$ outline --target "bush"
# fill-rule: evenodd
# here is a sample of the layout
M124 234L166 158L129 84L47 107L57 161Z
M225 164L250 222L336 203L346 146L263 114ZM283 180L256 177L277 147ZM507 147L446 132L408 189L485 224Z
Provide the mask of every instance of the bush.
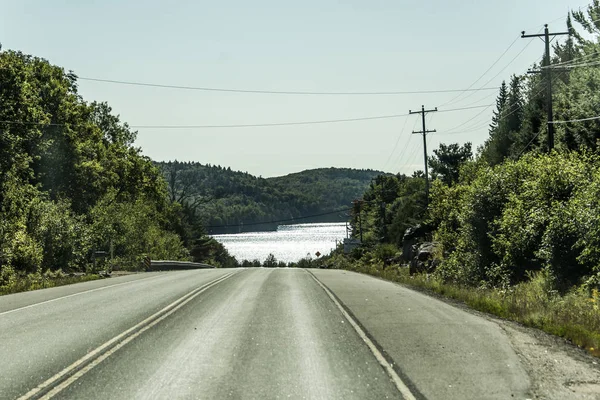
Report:
M550 155L528 155L517 161L509 161L494 167L480 167L472 179L450 188L437 183L433 185L432 196L431 221L437 227L433 237L440 241L448 256L438 269L438 275L444 280L472 286L491 286L506 287L527 280L528 273L546 268L560 288L565 291L583 278L599 271L600 258L600 177L598 157L590 155L573 153L560 154L554 153Z

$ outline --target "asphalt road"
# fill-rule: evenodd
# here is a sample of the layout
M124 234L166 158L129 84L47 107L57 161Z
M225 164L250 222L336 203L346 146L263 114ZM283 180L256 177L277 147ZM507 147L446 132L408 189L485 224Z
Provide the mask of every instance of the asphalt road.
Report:
M527 398L530 382L502 329L487 320L400 286L362 275L344 271L272 269L225 270L217 269L143 274L0 297L0 398L138 399L289 399L421 399L488 399Z

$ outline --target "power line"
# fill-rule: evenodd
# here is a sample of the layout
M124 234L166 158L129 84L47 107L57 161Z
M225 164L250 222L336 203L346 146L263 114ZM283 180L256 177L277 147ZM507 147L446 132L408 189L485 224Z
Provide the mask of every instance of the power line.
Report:
M490 105L482 110L471 118L467 120L461 124L447 130L449 131L445 132L443 133L452 133L451 131L455 130L467 124L475 119L481 115L489 109L493 104L490 104Z
M310 125L336 123L352 122L374 120L390 119L404 117L410 114L393 114L391 115L375 116L341 119L322 120L314 121L301 121L289 122L267 123L243 124L219 125L128 125L129 128L138 129L195 129L228 128L270 127L280 126ZM25 125L50 126L84 126L84 124L46 123L40 122L12 121L3 120L0 124ZM452 112L484 107L489 105L478 106L441 110L439 112Z
M571 69L587 67L591 67L600 65L600 61L593 61L591 62L587 62L572 64L561 66L556 65L552 65L548 67L542 67L542 70L565 69Z
M329 92L307 91L291 91L287 90L283 91L266 90L233 89L227 88L186 86L127 81L94 78L82 77L78 77L79 80L108 83L135 86L152 87L156 88L169 89L188 90L233 93L258 94L293 95L397 95L420 94L431 94L448 93L470 91L477 92L475 91L497 90L497 87L485 87L474 89L451 89L429 90L401 91L384 91L362 92Z
M544 72L544 77L547 83L546 86L547 125L548 137L547 136L548 146L548 151L552 150L554 146L554 126L549 122L554 120L553 115L553 104L552 81L551 70L547 68ZM551 37L570 35L572 32L557 32L549 33L548 24L545 24L543 34L527 34L523 30L521 36L523 38L544 38L545 48L545 53L544 66L550 67L551 63L550 46Z
M480 129L490 124L486 121L485 123L473 126L462 131L456 132L451 132L463 125L462 124L449 129L441 134L454 134L469 133ZM510 113L504 114L500 117L499 121L502 121L521 109L523 107L516 107L519 103L514 103L509 106ZM529 97L535 97L543 92L546 88L545 81L540 81L533 85L531 89L538 88L541 84L543 87L532 95ZM557 80L567 72L561 71L552 78L553 80ZM481 112L486 111L485 109Z
M489 68L470 85L467 89L463 91L458 95L449 101L443 104L442 106L450 104L454 102L466 92L469 90L486 75L489 71L493 69L497 64L504 56L514 45L519 39L518 35L511 44L506 49L492 64Z
M459 127L459 126L450 129L442 134L455 134L468 133L476 131L489 125L487 120L485 123L470 127L471 128L466 128L467 130L460 131L456 132L450 132L453 130ZM498 122L502 121L506 119L510 116L522 109L523 108L517 104L519 103L512 103L509 107L510 112L501 116L498 121ZM530 97L535 97L541 93L545 90L545 86L533 95ZM541 84L539 82L536 86Z
M517 157L518 159L523 153L531 144L539 135L541 132L541 130L539 130L532 138L523 148L519 153Z
M483 86L487 85L495 79L511 65L524 51L528 48L531 43L532 42L528 42L515 57L512 58L500 71L486 82ZM471 97L474 92L473 92L471 93L470 93L462 99L463 101L468 98Z
M445 112L449 112L474 109L482 108L486 108L491 106L494 104L487 104L485 105L471 106L467 107L463 107L451 109L441 110L436 110L441 113Z
M395 160L393 165L403 165L398 163L402 160L404 156L413 137L413 135L409 135L408 140L405 145L402 151L399 155ZM415 119L414 123L411 130L413 130L415 129L418 122L418 119Z
M598 53L594 51L594 52L583 56L574 58L570 60L556 63L550 65L549 67L543 66L539 69L555 68L553 67L564 66L562 65L568 66L582 60L597 56L598 56ZM586 61L587 62L590 60Z
M563 124L572 123L589 121L596 120L600 119L600 116L597 116L593 117L578 119L571 120L555 121L551 121L548 123L553 124Z
M375 116L343 119L324 120L312 121L283 122L277 123L236 124L226 125L132 125L129 127L136 129L209 129L232 128L268 127L285 126L310 125L338 123L377 120L398 118L408 116L405 114L397 114L393 115Z
M494 96L498 96L497 95L496 93L491 93L480 99L476 101L470 103L465 106L465 107L469 107L473 105L475 105L480 102L488 99Z
M422 131L413 131L412 134L421 134L423 139L424 168L425 170L425 197L426 209L428 205L429 195L429 180L428 171L427 148L427 143L426 139L427 133L435 132L435 130L426 130L426 114L434 112L438 112L437 107L433 109L426 110L423 104L421 110L413 112L414 111L409 110L409 114L420 114L422 122Z
M404 123L398 136L394 146L391 152L388 157L383 169L384 171L387 167L392 157L392 156L395 152L405 130L408 120L408 115L405 119Z

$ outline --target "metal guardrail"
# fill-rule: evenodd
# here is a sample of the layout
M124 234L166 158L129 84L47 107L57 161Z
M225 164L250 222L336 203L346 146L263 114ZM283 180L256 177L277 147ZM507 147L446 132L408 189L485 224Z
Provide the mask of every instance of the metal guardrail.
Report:
M216 267L207 264L191 262L181 261L159 260L151 260L150 265L147 269L147 271L161 271L180 270L199 269L212 268Z

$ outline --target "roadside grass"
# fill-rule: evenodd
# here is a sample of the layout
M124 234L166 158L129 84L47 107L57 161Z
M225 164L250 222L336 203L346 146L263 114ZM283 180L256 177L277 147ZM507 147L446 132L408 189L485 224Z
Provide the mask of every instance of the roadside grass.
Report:
M41 289L54 287L89 281L100 279L102 279L102 276L95 274L88 274L77 276L71 276L64 274L43 274L37 273L35 274L29 274L25 276L16 276L11 279L4 285L0 287L0 296L5 295Z
M505 290L498 289L465 287L450 283L445 283L429 274L409 275L408 268L395 266L384 267L382 263L365 264L359 262L347 265L347 269L372 275L459 301L474 309L529 326L566 339L574 344L587 350L596 357L600 357L600 293L595 288L591 294L581 288L576 288L563 295L550 289L548 276L541 272L531 275L530 280Z

